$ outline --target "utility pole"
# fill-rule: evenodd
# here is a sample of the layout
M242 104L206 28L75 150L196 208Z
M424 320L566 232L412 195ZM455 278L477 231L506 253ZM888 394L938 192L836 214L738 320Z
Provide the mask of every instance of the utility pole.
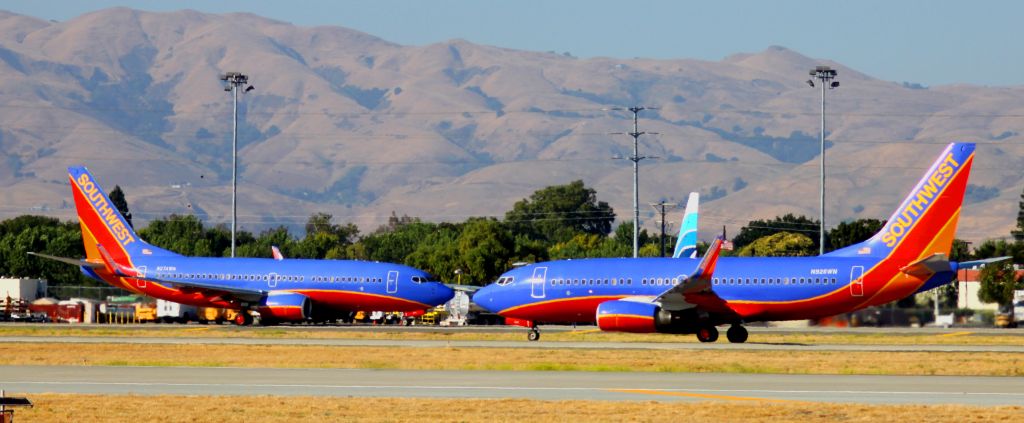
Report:
M825 135L826 131L825 120L825 104L826 88L830 90L839 87L839 81L832 81L837 75L837 71L827 66L818 66L808 72L811 77L807 82L813 89L814 83L813 79L819 79L821 87L821 109L820 142L820 216L819 239L819 254L823 256L825 245Z
M232 183L231 206L232 211L231 218L231 258L235 257L236 245L237 215L237 145L238 123L238 99L239 89L248 83L248 77L242 73L236 72L229 72L220 76L220 80L225 82L224 90L233 93L233 120L232 143ZM243 92L248 92L254 89L250 84Z
M655 107L639 106L634 106L627 109L619 108L613 108L610 110L627 110L633 113L633 131L628 133L611 133L614 135L630 135L633 139L633 153L629 158L633 163L633 207L634 211L633 258L637 258L639 247L638 243L639 229L639 206L638 177L639 161L650 158L658 158L655 156L640 156L638 150L638 141L640 136L646 134L659 134L655 132L641 132L638 128L638 115L640 111L647 110L655 110L659 109Z
M665 217L666 213L677 206L677 204L663 201L658 203L651 203L650 205L655 208L655 211L660 213L660 223L661 227L660 242L660 257L665 257L665 240L666 222Z

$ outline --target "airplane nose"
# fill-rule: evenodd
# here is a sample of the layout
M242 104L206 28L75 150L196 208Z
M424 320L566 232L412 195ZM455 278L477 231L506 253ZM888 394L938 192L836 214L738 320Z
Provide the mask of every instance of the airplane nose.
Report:
M476 304L489 312L495 312L493 301L494 301L494 297L493 293L494 289L493 285L489 285L480 289L474 293L471 299Z
M442 284L437 284L434 291L434 299L431 303L437 305L444 304L451 300L454 296L455 292L452 288Z

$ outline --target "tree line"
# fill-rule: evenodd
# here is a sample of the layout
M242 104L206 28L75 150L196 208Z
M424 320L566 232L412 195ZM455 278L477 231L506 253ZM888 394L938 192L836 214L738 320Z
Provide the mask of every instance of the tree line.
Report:
M616 214L607 202L597 200L596 191L585 186L581 180L567 184L546 187L515 203L502 219L477 216L458 223L435 223L393 213L385 224L365 234L352 223L336 223L331 214L315 213L306 220L304 237L295 236L283 225L256 234L240 230L236 236L236 257L271 257L271 246L277 246L287 258L368 260L401 263L428 271L447 281L454 282L458 273L462 283L488 284L517 263L588 257L627 257L632 255L632 220L615 225ZM26 255L30 251L65 257L85 257L78 222L63 222L51 217L25 215L0 222L0 275L47 278L52 285L94 285L100 283L84 277L75 267ZM789 214L771 219L752 220L733 237L734 251L724 251L724 255L751 256L812 256L818 253L818 220ZM173 215L152 221L138 232L148 243L188 256L230 256L230 233L226 225L206 226L195 215ZM956 239L950 259L957 261L1008 255L1017 263L1024 263L1024 194L1012 240L988 240L969 252L966 243ZM841 248L867 239L883 227L884 221L871 218L842 223L826 233L826 251ZM660 256L660 238L642 229L639 239L641 257ZM130 220L130 213L122 190L117 186L111 193L111 202ZM676 237L667 234L666 248L670 254ZM1022 283L1015 280L1003 285L1015 287Z

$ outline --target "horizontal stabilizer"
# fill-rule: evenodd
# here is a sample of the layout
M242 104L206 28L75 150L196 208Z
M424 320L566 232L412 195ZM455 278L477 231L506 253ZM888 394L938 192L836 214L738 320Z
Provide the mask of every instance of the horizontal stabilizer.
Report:
M84 259L77 259L54 256L40 253L32 252L28 252L29 255L35 256L43 258L77 266L83 266L93 268L104 268L104 263L91 262Z
M900 269L902 273L913 276L926 277L941 272L948 272L952 271L951 265L945 254L937 253L914 262Z
M1010 256L1005 256L1001 257L991 258L971 261L961 262L958 263L958 269L966 269L979 267L983 267L986 265L994 263L1009 260L1013 258Z

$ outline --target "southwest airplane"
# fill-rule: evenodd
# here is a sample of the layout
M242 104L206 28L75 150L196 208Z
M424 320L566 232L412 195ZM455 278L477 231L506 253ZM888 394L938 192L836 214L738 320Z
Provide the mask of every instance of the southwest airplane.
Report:
M701 342L715 342L718 337L717 325L730 325L727 335L729 342L745 342L748 334L742 325L749 322L808 319L830 316L886 303L951 282L959 265L948 260L974 155L974 143L953 143L946 148L878 233L867 241L815 257L723 257L715 263L721 243L718 239L695 270L696 261L683 258L599 259L567 260L533 264L511 270L473 296L476 304L531 328L529 340L540 339L535 322L596 322L603 331L694 333Z
M261 323L290 322L341 317L351 311L420 311L452 299L453 291L426 272L399 264L342 260L283 259L277 252L275 259L186 257L143 242L127 223L85 167L70 167L69 174L75 206L79 217L87 258L82 260L31 253L38 256L79 266L85 275L133 292L184 304L256 311L260 313ZM253 323L250 313L240 313L235 324L246 325Z

